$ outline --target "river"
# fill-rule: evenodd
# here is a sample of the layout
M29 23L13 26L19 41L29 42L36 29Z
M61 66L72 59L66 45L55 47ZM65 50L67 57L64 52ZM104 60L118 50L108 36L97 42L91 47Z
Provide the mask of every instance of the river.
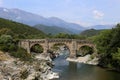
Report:
M58 79L52 79L55 80L120 80L120 73L112 71L109 71L105 69L101 68L97 66L95 66L79 63L69 62L64 59L67 58L63 55L61 55L61 56L57 58L54 60L55 66L53 67L53 71L58 72L60 74L60 78Z

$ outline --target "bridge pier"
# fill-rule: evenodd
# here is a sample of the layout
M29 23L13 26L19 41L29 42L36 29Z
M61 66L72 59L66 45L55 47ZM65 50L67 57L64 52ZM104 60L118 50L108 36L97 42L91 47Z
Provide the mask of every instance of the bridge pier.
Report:
M48 53L49 48L48 41L49 40L45 39L45 43L43 53Z
M70 53L69 57L72 58L76 58L76 52L78 51L74 51L70 52Z
M27 50L27 53L31 53L30 50L30 41L28 40L23 41L19 42L18 46L19 44L19 47L25 48L23 49Z
M71 49L70 54L70 58L76 58L77 49L77 45L76 40L73 39L72 41L72 45L70 51Z
M30 48L30 42L28 40L26 47L27 45L27 52L30 53L31 53Z

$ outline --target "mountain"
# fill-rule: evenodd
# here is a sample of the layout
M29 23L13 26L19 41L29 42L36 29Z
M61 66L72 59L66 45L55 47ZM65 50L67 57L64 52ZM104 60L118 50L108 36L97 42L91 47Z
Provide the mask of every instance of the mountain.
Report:
M70 23L55 17L51 17L47 19L51 22L52 22L52 25L48 25L51 26L56 26L67 29L73 32L74 33L79 33L87 28L84 27L74 23Z
M94 26L90 26L90 28L93 28L98 30L103 29L110 29L114 27L114 25L96 25Z
M52 35L56 34L61 33L66 33L71 34L72 32L66 29L54 26L47 26L39 24L40 25L35 25L34 27L42 31L47 34L54 34Z
M102 30L90 29L83 31L80 33L80 35L89 37L97 35L102 31L104 30Z
M41 38L46 37L46 34L39 30L30 26L16 22L9 20L0 18L0 35L9 34L7 35L12 35L13 37L22 38L22 39L25 38Z
M67 29L75 33L79 33L79 32L84 30L87 29L79 25L74 23L70 23L56 17L45 18L45 17L35 14L28 12L18 9L14 9L0 8L0 17L3 18L8 19L22 23L33 26L39 24L45 25L48 26L54 26Z

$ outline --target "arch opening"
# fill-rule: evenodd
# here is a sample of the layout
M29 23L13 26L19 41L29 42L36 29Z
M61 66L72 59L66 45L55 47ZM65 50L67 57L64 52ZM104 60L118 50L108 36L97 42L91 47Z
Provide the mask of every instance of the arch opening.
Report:
M43 53L43 49L44 50L42 46L40 44L36 44L34 45L30 48L30 52L33 53L38 53L36 54L40 53Z
M63 56L68 57L70 53L70 49L69 48L66 44L62 43L55 43L55 45L54 43L50 49L51 53L56 57L61 55L65 55Z
M86 45L82 46L81 46L77 52L76 56L79 57L83 57L87 55L92 55L94 52L94 48L90 46Z

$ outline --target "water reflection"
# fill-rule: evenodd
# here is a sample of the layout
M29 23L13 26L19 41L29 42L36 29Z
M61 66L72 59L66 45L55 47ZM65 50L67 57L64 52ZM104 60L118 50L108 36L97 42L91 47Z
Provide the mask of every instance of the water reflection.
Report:
M68 80L72 80L76 79L77 75L75 74L77 71L77 64L73 62L70 62L68 68L68 72L67 72L69 76L69 78L67 75L68 79Z
M59 72L60 74L60 79L53 79L56 80L119 80L120 78L120 73L108 71L102 68L95 66L94 66L83 64L71 62L67 62L64 57L65 56L62 56L60 57L56 59L55 59L54 63L55 61L55 68L54 66L53 71Z

